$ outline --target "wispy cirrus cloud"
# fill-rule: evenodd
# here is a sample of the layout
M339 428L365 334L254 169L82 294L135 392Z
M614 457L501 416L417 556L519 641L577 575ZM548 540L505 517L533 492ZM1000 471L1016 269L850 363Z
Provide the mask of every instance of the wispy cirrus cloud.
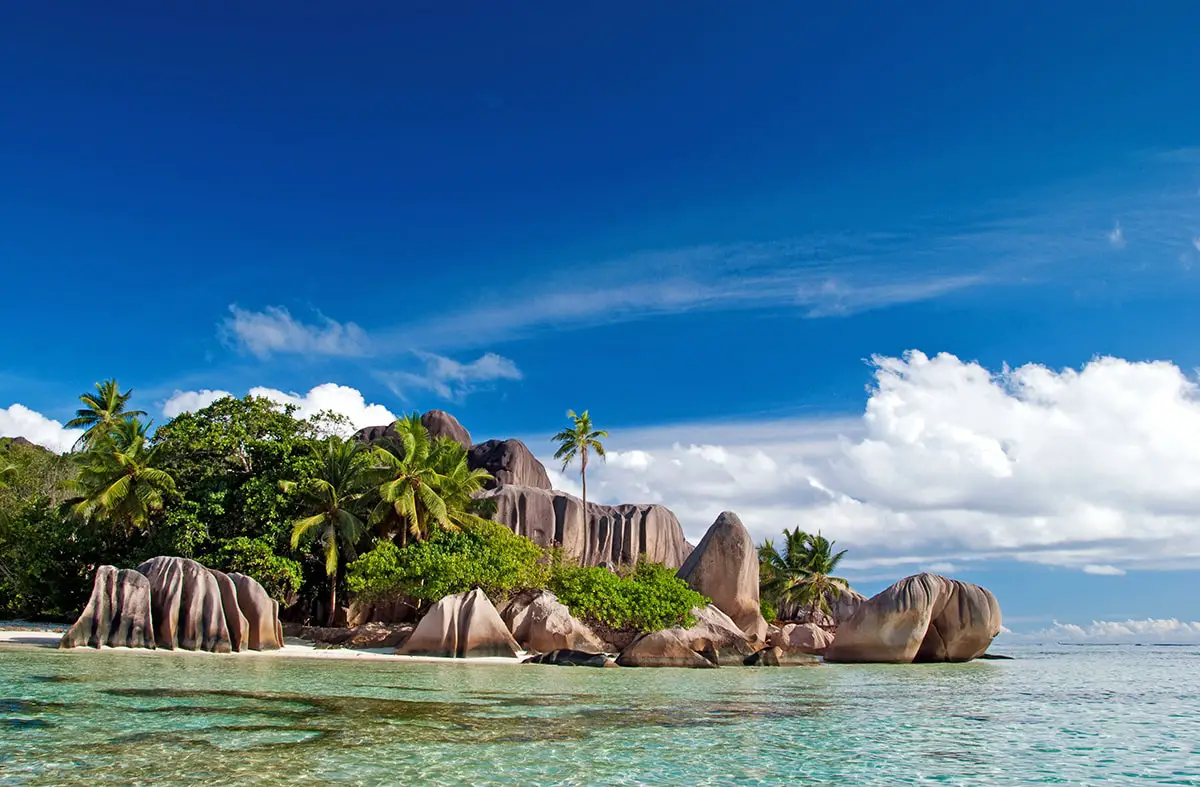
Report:
M234 304L229 306L230 315L221 322L219 328L224 338L237 349L263 359L276 354L292 354L322 356L362 356L368 354L368 339L366 333L353 322L342 323L319 314L314 322L305 322L292 316L287 308L280 306L270 306L260 311L243 309Z
M464 363L435 353L419 352L417 356L425 367L420 371L398 371L380 373L380 377L400 398L407 398L407 394L414 390L429 391L446 400L461 401L468 395L493 382L506 380L513 381L522 379L522 373L513 360L494 353L486 353L473 361Z

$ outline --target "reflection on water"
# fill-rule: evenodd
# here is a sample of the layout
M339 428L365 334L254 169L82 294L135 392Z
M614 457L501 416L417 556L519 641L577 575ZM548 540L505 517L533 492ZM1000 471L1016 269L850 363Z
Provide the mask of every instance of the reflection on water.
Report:
M255 784L392 784L414 782L441 784L779 784L796 782L1002 784L1105 780L1200 784L1200 657L1185 651L1147 648L1044 654L1030 651L1017 661L925 666L826 666L817 669L627 670L524 666L242 659L190 654L54 651L0 647L0 784L121 784L139 782Z

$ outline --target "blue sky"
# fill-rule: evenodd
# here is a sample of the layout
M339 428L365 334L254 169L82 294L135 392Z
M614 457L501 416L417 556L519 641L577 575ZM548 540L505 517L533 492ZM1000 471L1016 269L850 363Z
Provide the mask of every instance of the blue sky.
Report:
M851 576L866 588L934 563L997 589L1009 618L1039 622L1199 616L1200 513L1152 482L1200 464L1186 437L1196 415L1189 390L1148 397L1172 385L1161 367L1095 368L1082 381L1041 380L1039 412L1011 417L1010 380L989 393L969 371L1030 365L1081 370L1096 356L1173 363L1185 380L1200 363L1200 106L1196 101L1198 7L1178 1L1141 13L1126 4L1062 2L1043 7L942 3L737 8L726 4L613 4L495 10L482 4L369 4L318 11L265 2L171 9L147 3L12 5L0 22L0 266L7 296L1 314L0 427L30 432L31 414L65 421L77 392L110 375L135 388L145 409L161 414L178 391L271 389L302 396L325 382L346 387L330 395L360 415L438 407L454 411L477 437L548 435L567 409L588 407L610 429L620 460L599 479L609 499L659 499L673 505L695 539L725 504L745 509L751 530L764 535L796 522L823 528L863 558ZM861 419L886 401L866 389L881 379L870 357L902 359L907 350L953 354L957 363L897 371L904 417ZM1063 478L1060 495L1006 481L985 446L1026 446L1017 479L1050 477L1106 452L1138 464L1123 476L1105 464ZM933 467L950 455L959 470L976 461L1000 486L985 489L964 476L950 503L918 499L931 480L881 468ZM675 444L721 447L725 454L690 454L716 494L695 492L682 477L639 471L639 462L671 463ZM817 487L871 508L869 514L824 509ZM1063 442L1094 449L1080 458L1036 439L1066 422ZM1032 502L1016 514L996 502L1015 495ZM1144 423L1131 412L1153 400Z

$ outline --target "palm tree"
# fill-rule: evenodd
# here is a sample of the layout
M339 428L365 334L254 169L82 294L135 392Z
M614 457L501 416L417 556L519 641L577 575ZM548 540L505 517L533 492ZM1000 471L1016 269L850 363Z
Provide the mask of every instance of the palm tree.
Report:
M74 445L88 447L99 438L108 434L121 422L147 415L141 410L124 410L132 393L131 389L122 394L115 378L100 383L95 384L96 394L86 393L80 396L80 400L85 406L77 410L76 416L65 425L69 428L85 428L84 432Z
M78 478L70 483L77 496L72 500L71 512L87 521L100 520L123 523L128 528L145 528L149 526L151 512L162 509L165 495L175 491L175 481L169 473L157 467L159 448L151 447L147 434L151 423L133 417L114 421L111 433L99 435L79 457L80 469Z
M448 438L433 440L416 413L394 422L395 438L377 441L374 452L378 485L378 501L370 519L390 538L397 530L405 543L409 535L419 540L426 538L435 526L453 530L467 523L483 521L474 511L476 507L473 496L491 476L486 471L469 469L466 450L458 443Z
M289 481L281 484L286 491L297 490L311 514L294 522L291 539L292 548L297 550L302 540L312 539L324 549L326 574L330 578L331 588L328 625L333 625L336 610L338 574L343 559L354 559L355 549L367 527L354 511L359 510L368 487L369 460L366 450L359 442L330 437L325 440L324 450L320 452L320 464L314 477L298 483Z
M848 581L831 575L848 550L833 553L833 543L819 534L808 534L797 527L790 531L785 528L783 532L785 540L782 552L778 551L770 539L758 548L760 563L760 593L772 601L781 612L786 608L806 610L808 619L812 622L822 614L832 616L829 600L839 598L843 590L849 587Z
M562 461L564 473L572 461L579 458L582 490L582 502L585 520L587 515L587 497L586 474L589 458L589 451L594 451L601 459L605 459L605 450L600 438L608 438L608 433L603 430L594 430L588 410L578 415L572 410L568 410L567 416L572 422L571 427L562 430L553 437L553 441L560 444L553 458Z

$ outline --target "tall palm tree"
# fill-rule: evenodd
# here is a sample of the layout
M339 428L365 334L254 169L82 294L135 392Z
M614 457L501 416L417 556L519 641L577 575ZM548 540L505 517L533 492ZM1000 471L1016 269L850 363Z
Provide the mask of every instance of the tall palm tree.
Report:
M832 610L829 601L840 597L842 591L850 586L848 581L832 575L848 550L833 553L833 543L819 534L806 533L797 527L790 531L784 528L784 543L782 552L776 549L772 541L767 539L758 549L760 564L760 592L766 598L772 601L781 612L786 608L806 610L810 622L823 615L832 616Z
M483 509L476 496L493 477L484 469L470 469L467 450L458 442L448 437L440 437L435 442L431 457L432 464L438 475L437 490L446 505L447 518L453 527L490 521L478 513Z
M605 459L605 450L600 438L608 438L607 431L594 429L588 410L577 415L573 410L568 410L567 416L572 422L571 426L562 430L551 439L560 445L554 455L554 459L562 461L564 473L574 459L579 459L582 490L582 501L585 520L587 513L587 495L586 474L590 451L594 451L601 459Z
M298 549L302 540L314 540L324 551L326 572L331 584L328 624L332 626L337 607L337 583L341 563L354 558L356 547L367 528L356 513L361 507L368 488L369 459L365 448L359 442L330 437L325 440L320 456L320 464L314 477L301 482L282 482L286 491L297 490L311 514L294 522L291 538L292 549Z
M128 529L149 527L151 513L161 509L166 495L175 491L175 481L169 473L157 467L159 448L151 446L147 434L151 423L133 417L114 421L111 433L98 436L85 452L79 455L80 472L77 479L70 483L77 495L72 502L71 512L87 521L100 520L124 524Z
M84 407L77 410L76 416L65 425L69 428L85 428L84 432L76 442L75 447L89 446L99 438L109 434L119 423L147 415L144 411L124 409L132 393L131 389L122 394L115 378L95 384L96 392L83 394L79 398Z
M433 527L452 528L447 503L441 495L442 478L435 465L435 443L417 414L412 414L394 422L395 437L377 441L374 446L375 476L378 483L378 502L372 512L371 520L388 538L398 531L403 544L410 535L419 540L427 536Z

